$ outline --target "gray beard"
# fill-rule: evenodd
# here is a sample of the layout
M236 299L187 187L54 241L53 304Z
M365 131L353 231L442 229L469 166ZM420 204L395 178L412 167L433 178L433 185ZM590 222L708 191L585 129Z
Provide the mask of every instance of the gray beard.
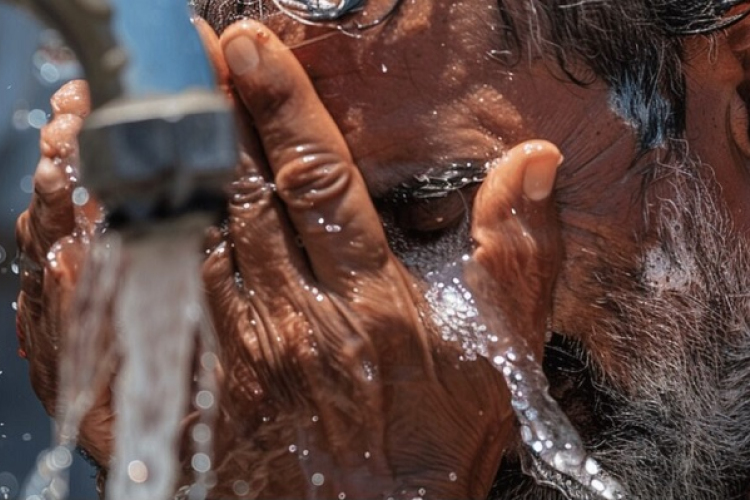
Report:
M644 252L638 271L618 269L600 257L599 272L607 274L609 283L630 283L628 290L607 290L602 302L614 318L607 331L594 332L614 338L623 353L638 353L628 359L628 380L615 380L597 368L596 360L576 343L560 336L548 347L545 362L552 392L581 434L591 454L628 489L628 498L647 500L728 500L748 498L750 465L750 279L747 243L732 235L731 223L707 186L684 171L670 170L675 195L662 204L657 220L658 244ZM520 448L505 458L490 498L494 500L556 500L589 498L566 485L565 479L530 467L530 456ZM633 286L633 276L640 277Z

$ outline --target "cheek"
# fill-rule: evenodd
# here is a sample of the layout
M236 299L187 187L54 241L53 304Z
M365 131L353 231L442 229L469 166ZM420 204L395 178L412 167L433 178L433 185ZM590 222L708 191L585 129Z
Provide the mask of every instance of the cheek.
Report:
M689 105L687 118L688 128L687 133L691 154L703 164L702 172L710 182L714 176L722 203L727 209L737 229L750 237L750 159L741 153L732 135L729 111L733 94L728 92L727 94L703 95L693 100L693 105Z

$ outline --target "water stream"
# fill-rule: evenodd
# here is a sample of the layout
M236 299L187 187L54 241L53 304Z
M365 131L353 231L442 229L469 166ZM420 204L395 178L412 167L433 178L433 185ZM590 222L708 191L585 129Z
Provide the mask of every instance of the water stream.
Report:
M491 286L494 280L481 265L466 255L437 272L432 272L425 275L430 285L426 299L433 305L434 319L445 341L459 342L466 356L471 359L481 356L487 358L502 375L510 391L512 407L520 425L521 438L528 447L536 467L547 467L578 483L590 495L608 500L625 499L623 488L587 453L579 434L548 392L549 385L541 366L521 332L512 332L498 307L482 301L482 297L492 297L493 293L469 287L468 283Z
M23 498L27 500L64 500L67 496L67 475L82 419L117 371L113 389L115 414L114 453L106 487L107 500L156 500L173 498L181 468L177 452L184 430L191 432L193 483L181 489L192 500L203 500L212 485L212 426L216 410L216 361L213 329L204 308L201 275L203 230L210 223L205 216L193 216L152 227L145 232L122 235L111 231L94 241L72 305L70 329L61 362L60 397L56 443L39 458L36 469L27 482ZM198 417L190 420L192 429L182 429L193 391ZM114 328L108 328L108 321L113 321Z

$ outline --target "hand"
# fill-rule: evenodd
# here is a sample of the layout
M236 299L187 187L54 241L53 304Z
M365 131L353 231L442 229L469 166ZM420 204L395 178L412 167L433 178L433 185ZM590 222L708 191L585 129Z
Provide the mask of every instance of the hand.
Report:
M213 494L221 498L238 495L236 480L249 482L251 496L282 498L300 496L314 488L320 498L335 498L343 491L349 498L414 497L425 493L434 498L483 498L488 490L513 427L507 388L486 360L460 362L461 347L444 341L430 320L431 312L423 299L424 283L409 273L390 251L379 219L343 139L293 55L269 31L256 23L244 22L228 30L220 43L200 28L225 83L234 85L244 128L244 154L238 179L231 188L227 231L211 230L203 276L221 348L224 388L216 436L218 484ZM517 331L502 334L522 335L539 350L545 333L537 317L549 315L549 296L559 260L559 244L550 192L560 154L547 144L532 152L512 151L502 167L492 171L476 200L473 233L479 245L475 257L498 281L485 286L480 300L516 304L519 309L505 314L535 320L509 322ZM29 357L35 388L49 411L55 409L57 350L80 263L87 250L83 229L90 230L69 201L72 184L57 168L49 176L63 181L48 189L42 182L57 151L46 151L37 175L37 193L29 211L19 220L19 241L28 261L44 272L25 285L19 303L19 332ZM83 444L105 466L111 449L111 416L108 393L93 411L82 430ZM222 56L235 63L240 39L250 44L241 48L247 71L229 71ZM499 283L526 282L515 290Z

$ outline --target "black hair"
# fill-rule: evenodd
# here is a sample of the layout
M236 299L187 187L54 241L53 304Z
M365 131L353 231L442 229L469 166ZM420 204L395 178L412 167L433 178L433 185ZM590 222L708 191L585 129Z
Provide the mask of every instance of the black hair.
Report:
M682 67L685 55L683 48L685 36L711 34L729 26L750 14L750 5L743 11L738 7L750 0L499 0L506 41L517 55L531 44L552 57L567 76L577 84L586 85L598 79L606 83L611 90L611 103L614 110L631 124L637 136L640 149L644 151L668 144L670 140L684 138L686 115L686 84ZM274 0L194 0L195 10L219 31L237 19L245 17L263 17L265 11L276 10ZM293 3L314 11L320 0L294 0ZM587 76L580 71L581 61L591 73ZM360 2L344 2L339 3L357 6ZM341 15L349 13L343 8Z

